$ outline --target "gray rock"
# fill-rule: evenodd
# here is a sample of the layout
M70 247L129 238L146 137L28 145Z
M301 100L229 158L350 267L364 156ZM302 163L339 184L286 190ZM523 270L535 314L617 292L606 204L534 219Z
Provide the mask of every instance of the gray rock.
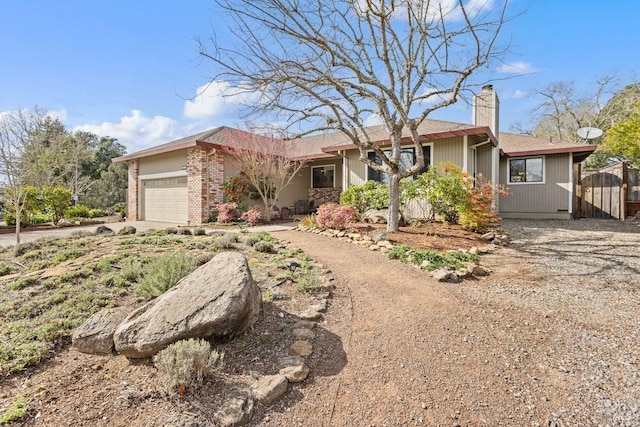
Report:
M322 313L321 313L317 310L315 310L310 308L299 314L299 318L306 320L317 320L321 318L322 317Z
M72 338L72 345L80 352L92 354L111 354L114 350L114 341L113 336L117 327L127 315L131 312L131 308L121 307L106 309L95 314L88 319L79 327L75 331Z
M308 376L310 372L309 367L305 364L297 366L293 366L281 369L278 374L285 376L289 382L295 383L299 383L304 381Z
M285 356L287 357L280 358L277 365L277 369L279 370L284 369L290 367L300 366L305 364L305 360L303 357L299 356Z
M106 226L102 225L96 228L95 233L96 235L109 234L114 234L114 231L110 228Z
M483 239L489 241L493 240L496 236L496 233L494 232L490 232L486 233L481 236L482 238Z
M288 386L288 381L286 377L282 375L274 375L270 376L266 376L261 378L250 387L254 396L262 405L267 406L276 401L286 393Z
M183 339L196 338L227 340L244 331L258 319L261 307L261 292L253 280L246 258L242 254L224 251L183 279L169 291L130 314L116 329L114 339L116 351L130 358L142 358L152 356L170 344Z
M293 326L294 329L306 328L307 329L313 329L316 325L316 323L312 321L304 320L298 320Z
M439 282L445 282L449 280L449 277L451 272L445 269L437 269L431 272L431 276Z
M376 233L373 237L373 241L376 242L384 241L388 241L388 238L386 234L384 233Z
M311 341L315 339L316 335L312 330L304 328L299 328L301 329L294 329L293 332L293 337L296 339L305 339Z
M291 346L289 350L290 355L294 356L309 357L313 352L313 347L311 343L305 340L299 340L294 342Z
M117 234L120 235L128 235L135 234L137 231L135 227L130 225L127 225L120 229Z
M362 215L362 219L366 222L370 223L383 224L387 222L388 214L388 209L374 210L376 209L371 209L366 211Z
M228 398L214 414L213 416L218 425L222 427L239 427L248 424L252 419L254 415L254 400L253 395L249 395L246 393L238 392Z

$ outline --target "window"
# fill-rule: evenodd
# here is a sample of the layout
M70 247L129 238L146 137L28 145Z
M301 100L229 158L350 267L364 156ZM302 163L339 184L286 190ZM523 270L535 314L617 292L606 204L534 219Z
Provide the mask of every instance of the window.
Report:
M312 167L312 188L334 188L334 177L335 165L330 165L328 166L316 166Z
M541 157L534 157L536 158L514 159L509 159L509 184L526 183L544 183L544 159Z
M414 148L406 148L401 150L400 163L400 169L405 170L411 167L416 161L416 157ZM388 175L380 171L377 171L368 166L368 180L371 180L382 183L387 184L389 183L389 179ZM423 173L429 170L431 162L430 149L432 148L428 145L422 147L425 163L425 165L419 173ZM378 155L374 152L368 152L368 158L377 164L382 165L382 161ZM391 150L386 150L384 151L387 156L391 155Z

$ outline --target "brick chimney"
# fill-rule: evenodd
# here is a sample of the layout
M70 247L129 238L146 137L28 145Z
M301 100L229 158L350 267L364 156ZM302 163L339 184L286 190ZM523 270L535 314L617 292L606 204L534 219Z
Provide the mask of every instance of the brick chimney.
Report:
M474 95L473 102L473 124L480 126L488 126L496 138L499 138L499 100L497 94L494 90L492 85L489 84L482 87L482 91L479 93Z

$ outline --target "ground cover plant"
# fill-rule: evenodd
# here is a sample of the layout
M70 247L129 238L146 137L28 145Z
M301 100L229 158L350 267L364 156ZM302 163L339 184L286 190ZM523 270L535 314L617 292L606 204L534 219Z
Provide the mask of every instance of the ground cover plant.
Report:
M244 384L257 371L273 370L278 357L293 343L292 328L298 318L292 314L305 310L320 293L328 290L327 273L300 250L285 246L267 232L236 232L184 233L179 229L153 230L132 235L98 235L82 233L67 239L45 239L20 245L16 248L0 248L0 314L0 375L5 381L0 386L0 417L10 423L17 421L29 423L47 404L45 396L52 395L83 400L97 396L94 387L109 391L114 380L121 385L123 372L134 371L145 378L143 391L126 388L118 401L127 404L144 400L146 404L175 406L177 398L187 406L191 400L206 395L210 401L206 406L216 408L233 388L227 388L219 381L233 381L239 374ZM154 283L162 282L170 287L177 277L168 277L160 271L175 270L173 265L188 265L183 274L204 263L223 250L240 251L247 256L253 277L263 293L263 313L257 325L230 343L182 342L154 359L141 364L131 364L123 356L95 360L105 371L88 372L72 367L76 362L95 359L69 348L71 334L88 317L103 308L121 306L136 309L155 295L140 285L152 276ZM56 400L56 414L65 413L61 420L83 422L75 417L74 404L66 405ZM65 391L65 384L72 380L76 384L86 378L87 384L70 395ZM45 380L30 380L36 372L44 372ZM220 249L221 239L231 247ZM253 366L250 371L243 370L249 365ZM61 374L58 367L68 373Z

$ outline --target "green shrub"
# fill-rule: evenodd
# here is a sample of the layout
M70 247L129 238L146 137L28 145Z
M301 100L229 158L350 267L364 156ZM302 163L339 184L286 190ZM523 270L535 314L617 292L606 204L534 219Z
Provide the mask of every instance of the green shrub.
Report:
M64 213L70 206L72 196L72 192L70 189L63 187L44 187L43 192L45 201L46 209L52 216L53 222L57 224L59 220L63 217Z
M267 241L262 240L257 242L253 245L254 250L258 251L256 252L271 253L273 250L273 245L271 242L267 242Z
M177 252L162 256L151 261L144 269L144 273L135 286L135 290L138 295L145 297L154 297L159 296L178 283L178 281L190 273L195 269L196 265L195 259L189 255L181 252Z
M224 238L225 237L236 244L239 240L239 236L237 233L233 232L228 232L224 234Z
M25 417L28 411L28 402L24 396L20 395L14 402L7 410L0 414L0 425L2 425L17 421Z
M207 252L203 253L200 253L196 258L196 265L199 266L203 265L210 261L215 255L215 253L211 252Z
M178 229L174 227L169 227L164 230L165 234L176 234L178 233Z
M167 394L183 394L186 389L199 386L205 377L219 369L223 363L224 355L215 351L211 351L210 344L204 340L187 339L173 343L153 357L153 362L160 375L160 390Z
M8 285L11 290L18 290L26 288L32 286L39 284L38 276L33 275L31 276L27 276L23 277L16 281L12 282Z
M0 276L4 276L7 275L12 274L17 271L17 267L12 264L7 263L3 261L0 261Z
M225 235L217 237L213 242L213 245L218 249L220 250L225 249L230 249L234 247L235 240L226 235Z
M313 269L302 269L297 271L294 275L294 279L296 283L296 290L303 292L314 292L320 285L320 274L317 270Z
M386 184L382 184L371 180L359 186L354 186L350 187L340 195L340 204L353 206L358 212L362 213L370 209L383 209L388 207L389 199L389 186Z
M106 216L105 212L100 209L90 209L89 212L89 218L96 218Z
M137 281L141 277L143 273L143 267L142 262L138 259L128 258L130 259L125 259L122 263L120 272L123 278L131 282Z
M68 219L81 218L90 218L90 212L88 207L83 205L76 205L65 210L64 217Z
M198 227L193 230L193 235L196 236L202 236L206 235L206 231L204 228Z
M394 245L392 249L387 253L388 259L398 259L403 262L407 262L411 248L410 246L405 244L406 245Z
M178 230L178 234L183 235L191 235L193 234L191 230L192 229L186 228L179 228Z

